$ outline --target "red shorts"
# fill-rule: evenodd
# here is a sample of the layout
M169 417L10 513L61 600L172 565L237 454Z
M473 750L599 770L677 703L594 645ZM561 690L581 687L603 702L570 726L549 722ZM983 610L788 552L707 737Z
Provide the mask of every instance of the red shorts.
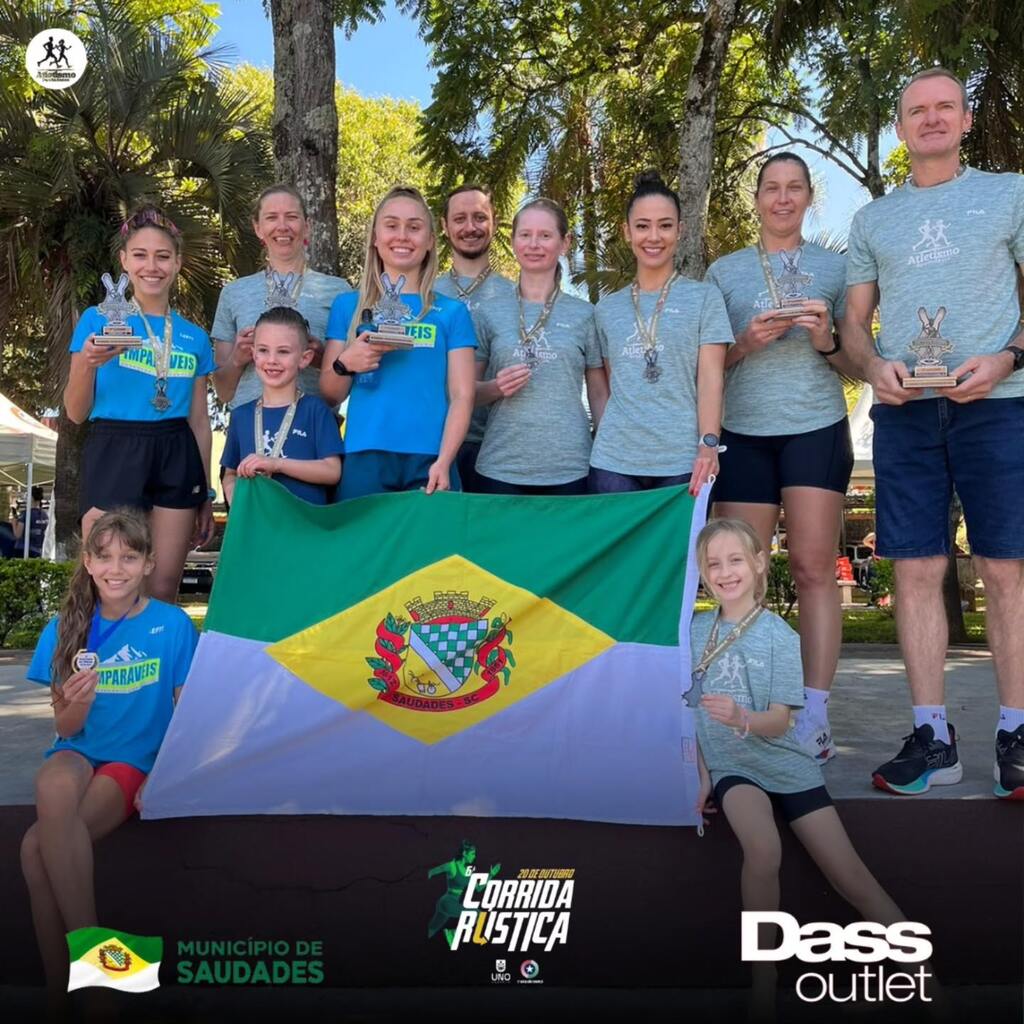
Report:
M146 773L128 764L119 762L106 762L95 768L93 776L106 776L112 779L119 787L124 795L126 812L126 817L130 817L135 811L134 801L137 792L147 777Z

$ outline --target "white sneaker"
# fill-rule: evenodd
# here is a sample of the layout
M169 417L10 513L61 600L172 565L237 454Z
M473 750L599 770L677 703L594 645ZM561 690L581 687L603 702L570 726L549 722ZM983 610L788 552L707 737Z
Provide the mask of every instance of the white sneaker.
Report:
M804 750L820 764L824 764L835 758L836 754L829 725L821 722L801 711L797 714L794 729L795 737Z

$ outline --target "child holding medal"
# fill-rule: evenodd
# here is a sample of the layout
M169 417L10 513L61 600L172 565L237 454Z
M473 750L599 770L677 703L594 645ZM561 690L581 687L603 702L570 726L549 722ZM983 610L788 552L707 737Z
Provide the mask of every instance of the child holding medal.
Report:
M146 510L154 540L155 565L147 588L154 597L173 602L189 548L209 541L213 528L209 471L211 440L206 381L214 366L208 334L170 309L170 293L182 263L180 231L161 211L146 205L133 214L120 229L120 260L133 288L133 310L126 322L143 344L121 345L102 335L108 319L94 306L84 311L75 329L70 346L72 358L63 400L70 420L93 423L83 452L80 494L83 538L103 512L121 506Z
M589 489L593 493L636 491L687 483L694 496L717 472L724 385L724 361L734 338L722 296L715 286L680 277L674 266L674 254L682 230L679 198L654 171L639 175L627 207L623 231L636 259L636 277L632 284L602 298L596 308L598 334L611 392L590 457Z
M232 414L221 463L225 469L224 490L229 501L233 499L236 478L266 475L282 484L297 497L314 504L327 504L340 477L343 446L335 416L318 395L305 395L298 387L299 373L313 360L314 350L309 344L308 324L299 312L291 307L278 307L265 312L256 320L251 357L263 389L259 399L236 407Z
M328 343L321 367L320 393L334 404L349 397L345 444L345 464L340 489L342 500L377 493L423 489L427 492L461 489L454 462L468 429L474 398L473 359L477 335L465 304L435 292L438 263L433 218L423 197L416 188L395 187L382 198L370 222L360 292L337 295L332 305L327 328ZM362 327L376 325L399 331L400 345L373 340L374 330L364 339Z
M93 883L93 843L129 818L139 803L139 791L155 760L196 647L197 633L186 612L145 595L145 582L156 566L146 519L127 509L102 514L84 539L80 559L59 614L43 631L26 675L30 680L50 687L57 735L35 780L37 819L23 838L20 860L29 891L35 929L51 996L67 993L68 975L67 931L98 924Z
M824 784L820 766L795 738L790 722L791 711L804 703L799 638L782 619L761 605L767 588L767 558L756 532L743 520L718 518L704 527L697 539L696 556L705 587L720 604L716 610L695 614L691 626L691 647L696 663L687 699L694 712L699 754L700 786L697 811L705 814L712 796L725 815L743 850L741 885L744 910L777 911L780 903L779 875L781 847L774 811L779 812L833 887L867 919L887 925L907 918L869 872L852 846ZM753 969L753 1007L772 1019L776 974L774 963L756 962Z

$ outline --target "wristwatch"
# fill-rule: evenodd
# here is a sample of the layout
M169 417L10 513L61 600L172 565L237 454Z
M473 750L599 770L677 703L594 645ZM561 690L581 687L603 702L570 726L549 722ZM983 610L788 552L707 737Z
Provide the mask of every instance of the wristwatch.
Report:
M707 447L717 449L720 443L720 439L718 435L713 433L705 433L700 439L700 444Z
M346 376L350 377L355 376L355 372L345 367L339 355L332 363L332 368L335 373L340 376Z
M1018 345L1012 343L1005 346L1004 351L1010 352L1013 358L1013 363L1012 372L1016 372L1024 369L1024 348Z
M824 351L818 350L820 355L824 357L828 357L836 354L842 349L840 336L837 331L833 336L833 346L830 350Z

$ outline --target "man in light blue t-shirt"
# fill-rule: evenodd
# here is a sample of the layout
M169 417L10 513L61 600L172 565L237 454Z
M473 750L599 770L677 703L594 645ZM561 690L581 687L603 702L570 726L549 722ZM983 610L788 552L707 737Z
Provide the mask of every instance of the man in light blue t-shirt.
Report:
M1024 348L1017 284L1018 266L1024 264L1024 175L987 173L959 164L960 141L972 122L964 84L942 68L932 68L911 78L899 99L896 132L908 149L912 176L904 186L858 210L849 235L846 314L841 338L848 357L874 389L874 460L877 500L877 554L895 560L899 636L914 705L914 730L897 756L877 769L872 780L880 789L903 794L921 793L932 785L956 783L962 776L953 726L945 717L943 670L948 637L942 590L949 549L948 509L954 488L963 505L974 563L985 585L987 622L1001 704L996 734L995 795L1024 800ZM937 388L912 387L917 371L945 364L956 384ZM880 304L880 329L876 346L871 333L872 316Z
M490 188L484 185L464 184L453 190L446 198L440 224L452 250L452 266L449 272L438 276L435 282L435 292L462 301L467 307L479 334L478 313L496 297L514 292L517 284L492 270L490 256L496 225L496 220ZM477 406L474 410L469 429L456 460L463 491L478 493L483 489L475 467L490 410L489 406Z

